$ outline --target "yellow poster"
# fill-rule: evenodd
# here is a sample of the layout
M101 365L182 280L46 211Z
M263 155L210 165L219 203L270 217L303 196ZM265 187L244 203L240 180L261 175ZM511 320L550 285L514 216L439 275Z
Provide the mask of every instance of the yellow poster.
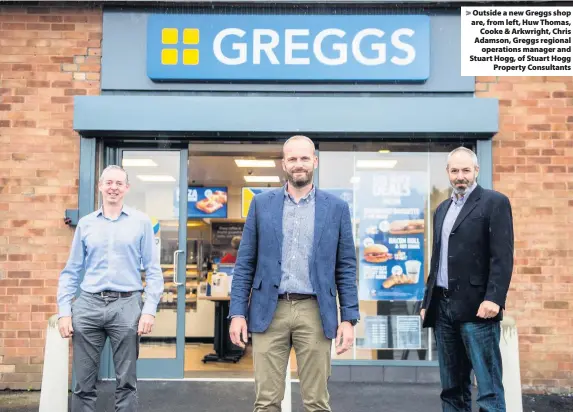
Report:
M242 187L242 207L241 214L242 218L246 218L252 201L255 195L259 194L265 191L272 190L276 189L276 187Z

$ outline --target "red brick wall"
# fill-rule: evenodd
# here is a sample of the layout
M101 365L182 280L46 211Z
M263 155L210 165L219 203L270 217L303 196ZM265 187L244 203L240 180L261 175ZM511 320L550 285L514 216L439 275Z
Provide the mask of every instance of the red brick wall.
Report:
M0 355L0 388L24 389L40 387L47 319L56 312L56 293L59 273L67 259L73 230L63 223L65 208L77 208L79 157L79 137L72 129L74 95L93 95L99 93L99 85L102 27L102 13L100 9L74 8L46 8L15 6L0 7L0 213Z
M514 211L516 247L514 275L508 299L508 315L515 317L518 326L520 343L521 376L524 390L535 391L573 392L573 137L573 77L484 77L477 79L477 96L482 97L496 97L500 99L500 132L495 136L493 148L494 168L494 188L510 197Z

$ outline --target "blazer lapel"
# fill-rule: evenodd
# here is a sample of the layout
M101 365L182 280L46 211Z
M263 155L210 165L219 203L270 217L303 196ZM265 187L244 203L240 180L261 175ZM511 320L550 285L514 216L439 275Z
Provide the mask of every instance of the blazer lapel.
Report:
M452 228L452 232L454 232L465 218L475 209L481 196L481 189L478 185L469 196L465 204L459 214Z
M283 220L284 194L281 189L276 191L271 198L270 203L270 212L273 218L273 223L274 229L278 242L281 252L282 250L283 232L282 228Z
M439 213L436 214L436 227L435 231L437 238L437 245L441 244L442 230L443 224L448 210L451 204L451 199L447 204L443 204L441 208L440 209Z
M322 236L325 225L327 218L329 204L330 202L327 194L317 189L316 191L315 206L314 232L313 243L313 257L312 262L314 261L320 240Z

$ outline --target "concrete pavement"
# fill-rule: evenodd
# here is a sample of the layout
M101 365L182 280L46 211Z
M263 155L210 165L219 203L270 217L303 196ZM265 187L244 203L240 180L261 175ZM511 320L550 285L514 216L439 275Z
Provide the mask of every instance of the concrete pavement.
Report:
M139 412L163 411L168 412L249 412L253 411L254 392L253 383L245 382L148 381L139 381ZM419 412L440 412L439 387L435 385L333 383L329 384L332 412L381 412L388 411ZM573 411L573 398L554 396L524 396L524 412L538 412ZM8 403L6 394L0 393L0 412L37 412L39 403L33 401ZM113 412L113 382L102 382L99 387L99 395L96 412ZM293 412L304 412L301 402L299 384L292 383ZM474 411L478 410L474 403Z

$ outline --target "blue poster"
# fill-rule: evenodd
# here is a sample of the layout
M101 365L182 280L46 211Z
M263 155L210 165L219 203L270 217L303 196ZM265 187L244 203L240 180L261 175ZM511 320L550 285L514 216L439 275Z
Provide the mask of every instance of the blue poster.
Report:
M228 196L226 187L189 187L187 195L188 205L188 218L227 218L227 208ZM174 199L174 214L177 218L179 214L179 190L176 188Z
M359 242L359 295L361 300L376 300L417 301L423 299L424 287L424 259L425 203L428 195L419 188L424 188L427 177L425 173L417 172L395 172L365 171L360 173L360 183L356 193L357 203L360 207Z

